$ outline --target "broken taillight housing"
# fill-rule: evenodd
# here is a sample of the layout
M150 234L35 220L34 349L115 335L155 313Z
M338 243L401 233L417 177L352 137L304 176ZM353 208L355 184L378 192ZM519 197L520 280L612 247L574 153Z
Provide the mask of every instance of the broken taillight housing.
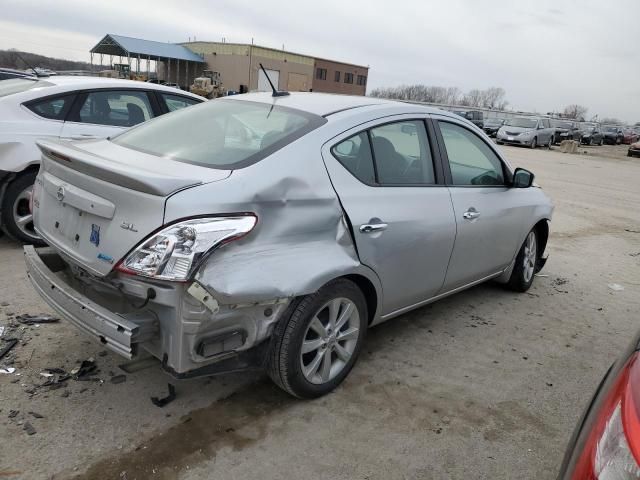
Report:
M255 215L249 214L236 216L210 217L192 219L173 224L152 235L133 250L115 269L122 272L151 277L158 279L177 281L187 281L194 271L209 252L223 244L239 238L250 232L258 222Z
M604 394L605 396L597 411L591 413L593 419L587 419L590 430L571 477L574 480L623 480L640 479L640 364L638 360L638 352L636 352L620 371L610 390Z

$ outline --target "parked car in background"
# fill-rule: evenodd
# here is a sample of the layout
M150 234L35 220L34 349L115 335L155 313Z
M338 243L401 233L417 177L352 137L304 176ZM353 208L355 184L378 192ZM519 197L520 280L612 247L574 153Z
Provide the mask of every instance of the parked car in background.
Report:
M506 120L505 124L499 128L496 137L496 142L501 145L505 143L510 144L527 146L531 148L536 148L537 146L544 145L551 149L554 138L555 128L551 127L550 119L546 118L530 117L515 117Z
M495 279L520 292L528 290L543 263L553 206L527 169L513 169L490 140L466 119L436 109L366 97L303 93L274 97L269 93L254 93L218 99L162 117L113 138L84 142L38 141L44 153L33 196L35 226L50 248L25 247L27 271L37 291L60 315L115 352L129 358L147 351L161 360L164 369L180 378L264 366L275 383L295 397L313 398L330 392L347 376L362 349L368 327L489 279ZM250 131L258 137L248 145L241 140Z
M176 83L163 83L164 86L180 90L182 90L180 86Z
M601 381L578 423L569 442L557 480L608 479L630 480L640 478L640 334L636 334L631 343L611 366Z
M602 127L603 137L604 143L613 145L614 144L621 144L624 137L623 128L619 126L614 126L611 125Z
M35 142L38 138L86 139L106 137L119 133L130 127L162 114L201 102L204 98L185 92L178 92L174 89L142 82L94 77L68 76L57 76L44 79L34 78L11 79L0 82L0 226L10 236L25 243L36 243L40 241L34 230L32 218L29 208L29 199L38 169L41 153Z
M629 128L623 130L623 138L622 143L627 144L631 144L637 142L640 138L640 134L634 130Z
M587 145L602 145L604 141L604 136L600 124L592 122L580 122L581 139L581 143Z
M7 68L0 68L0 81L3 80L18 78L36 78L34 74L25 72L24 71Z
M555 128L554 139L554 144L559 143L564 140L571 140L580 141L582 135L580 131L578 122L568 120L556 119L551 119L551 125Z
M484 121L483 129L489 137L495 137L499 128L505 123L505 119L497 118L492 117L485 120Z
M632 157L639 156L640 158L640 142L635 142L630 145L628 151L627 156Z
M467 119L482 129L484 125L483 112L475 110L454 110L453 113Z

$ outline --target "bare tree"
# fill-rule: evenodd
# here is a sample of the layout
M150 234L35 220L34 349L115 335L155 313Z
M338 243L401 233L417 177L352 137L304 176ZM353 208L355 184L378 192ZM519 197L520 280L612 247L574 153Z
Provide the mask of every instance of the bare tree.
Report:
M583 121L588 110L587 108L581 105L574 104L566 106L563 113L565 117L576 120Z
M466 93L462 93L458 87L448 87L417 85L403 85L396 87L385 87L374 89L369 95L375 97L412 101L416 101L449 105L458 105L478 108L479 107L499 109L504 109L509 103L504 99L505 95L504 89L499 87L492 87L485 90L473 89Z

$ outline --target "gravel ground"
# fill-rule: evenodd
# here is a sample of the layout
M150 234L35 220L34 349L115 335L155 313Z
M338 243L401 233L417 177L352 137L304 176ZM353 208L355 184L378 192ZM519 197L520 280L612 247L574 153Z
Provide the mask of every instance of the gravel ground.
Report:
M315 401L295 401L271 385L261 374L243 374L175 383L178 399L161 409L152 404L149 397L166 395L168 378L155 366L127 375L125 382L113 384L110 377L120 374L121 359L89 341L65 322L16 328L4 334L22 338L12 353L14 374L0 374L0 477L13 479L68 478L103 479L276 479L280 478L349 479L439 479L554 478L570 433L600 378L637 327L640 298L640 159L609 158L608 150L588 149L588 155L565 155L555 151L502 147L513 164L531 169L556 204L547 266L527 294L515 294L489 282L371 329L360 361L344 385L331 395ZM16 314L49 312L25 278L21 247L0 238L0 325L9 326ZM59 367L68 371L92 356L97 364L99 381L67 380L64 388L36 387L49 379L41 376L42 368ZM27 421L37 432L30 436L24 429ZM620 284L625 290L611 290L609 284Z

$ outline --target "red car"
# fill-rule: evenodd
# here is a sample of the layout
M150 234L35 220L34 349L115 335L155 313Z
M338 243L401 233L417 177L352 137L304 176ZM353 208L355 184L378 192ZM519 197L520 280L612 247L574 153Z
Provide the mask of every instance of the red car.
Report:
M557 480L631 480L640 478L640 336L636 335L633 341L614 364L609 368L575 430L568 447Z
M626 144L632 144L636 142L640 139L640 135L635 131L630 129L627 129L623 131L623 143Z

